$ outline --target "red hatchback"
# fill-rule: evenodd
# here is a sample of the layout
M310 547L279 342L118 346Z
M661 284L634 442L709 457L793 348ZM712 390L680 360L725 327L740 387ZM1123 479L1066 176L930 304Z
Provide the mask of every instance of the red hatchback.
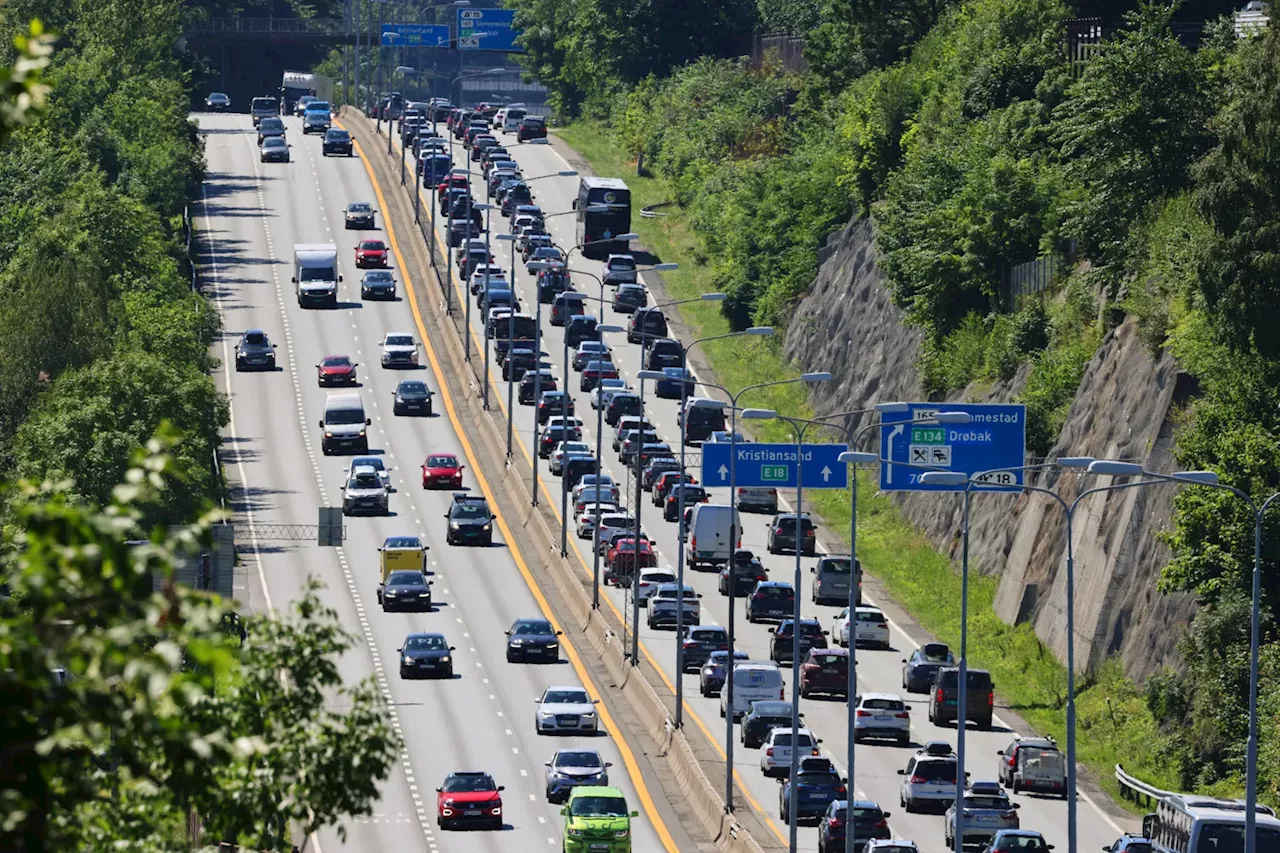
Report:
M318 373L318 385L322 386L343 385L357 385L357 376L356 369L358 365L345 355L330 355L324 357L321 362L316 365Z
M498 785L488 773L469 771L457 771L449 775L441 786L437 788L437 825L442 830L461 825L478 825L485 828L502 829L503 824L501 792L505 787Z
M436 188L438 194L442 195L452 188L469 189L469 180L467 175L463 174L451 174L443 181Z
M636 541L634 537L620 539L614 543L607 554L607 562L610 569L615 572L631 572L637 560L636 549ZM655 567L657 563L655 554L650 543L647 539L640 539L638 563L641 569Z
M367 268L371 267L384 268L388 266L388 247L382 240L363 240L355 248L355 263L358 268Z
M843 649L822 649L814 648L809 650L802 663L800 673L800 696L805 698L820 693L843 697L848 697L848 652Z
M462 471L465 467L454 454L442 454L429 455L422 466L422 485L424 489L443 488L458 489L462 488Z

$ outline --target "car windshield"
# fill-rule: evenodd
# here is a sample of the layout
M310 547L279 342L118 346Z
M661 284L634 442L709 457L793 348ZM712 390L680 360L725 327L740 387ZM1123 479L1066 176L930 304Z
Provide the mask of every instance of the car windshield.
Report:
M853 817L856 822L861 823L867 822L872 823L878 822L883 819L883 812L878 808L854 808Z
M998 843L994 848L999 851L1042 851L1048 849L1048 845L1039 836L1007 835L1000 838ZM1214 850L1215 846L1208 846L1206 850ZM1205 838L1203 832L1201 836L1202 846ZM1259 829L1257 833L1262 834L1263 830ZM1215 849L1226 849L1224 846Z
M784 598L789 600L794 597L794 591L789 587L765 587L759 590L759 593L769 598Z
M591 751L565 751L557 754L556 760L552 763L556 766L569 767L599 768L603 766L603 762L598 753Z
M414 344L414 339L408 335L388 335L386 339L386 344L393 346L410 346Z
M456 505L451 515L456 518L484 518L488 516L488 512L486 507L473 504Z
M448 777L441 789L447 793L463 793L495 791L496 786L492 778L486 775L472 775L460 776L456 775Z
M860 610L856 612L856 621L878 623L884 623L885 621L882 613L878 611L870 611Z
M282 120L278 118L264 118L260 123L260 129L265 130L282 130L285 128Z
M820 666L837 665L847 662L847 657L831 653L825 654L813 654L812 661Z
M352 476L350 483L350 488L359 489L381 489L381 480L375 472L361 472Z
M405 650L437 650L442 651L448 648L447 642L443 636L439 635L426 635L424 636L412 636L407 639L405 645Z
M867 698L862 703L862 707L866 709L873 710L899 712L905 709L904 702L900 700L881 698Z
M343 141L349 138L348 132L344 130L332 129L326 133L326 139L333 141Z
M409 571L397 571L391 573L387 581L387 586L414 585L419 585L425 583L425 579L421 572Z
M938 761L919 761L914 771L914 775L930 782L947 782L954 783L956 775L956 765L955 761L936 760Z
M794 735L791 732L781 733L774 732L772 743L775 746L790 746L794 743L802 747L813 745L809 735L805 733L801 733Z
M964 808L990 810L1010 810L1010 803L1007 798L1000 796L966 796L964 799Z
M517 624L513 633L520 635L543 635L553 633L550 623L544 621L540 622L523 622Z
M549 690L544 694L543 701L546 704L590 704L590 700L586 692L582 690Z
M315 100L308 103L305 108L307 112L318 111L323 111L328 112L330 109L330 104L326 101Z
M801 770L797 777L800 784L811 785L816 785L839 786L844 783L838 773L829 770L811 771Z
M428 391L425 383L418 381L402 381L399 386L399 393L406 395L423 395Z
M370 203L351 203L348 207L348 211L355 213L366 213L372 210Z
M376 471L381 472L385 469L385 465L379 457L358 457L352 461L351 468L366 467L372 468Z
M285 140L279 137L271 137L264 140L263 147L266 148L282 148L287 146Z
M930 643L925 645L921 650L920 657L926 661L936 663L944 663L951 662L952 655L947 645Z
M390 271L370 271L365 273L364 280L368 282L388 282L393 281L393 277Z
M245 342L250 345L257 346L265 346L268 342L266 335L260 332L255 332L245 334Z
M366 418L362 410L358 409L334 409L326 412L325 421L327 425L344 425L363 424Z
M366 241L361 241L360 248L364 250L382 250L386 248L382 241L374 240L368 240Z
M848 574L851 570L851 561L846 559L826 559L822 565L822 571L838 574Z
M574 799L570 809L570 814L576 816L623 817L628 815L626 800L620 797L604 796L582 796Z
M352 365L350 358L346 356L329 356L322 360L323 367L348 367Z
M609 265L611 269L620 270L636 270L636 262L631 258L614 258L609 261Z
M427 467L432 468L448 468L457 466L457 462L456 457L449 455L434 455L427 458Z
M384 548L389 549L400 549L407 548L420 549L422 546L421 540L416 537L390 537L384 543Z

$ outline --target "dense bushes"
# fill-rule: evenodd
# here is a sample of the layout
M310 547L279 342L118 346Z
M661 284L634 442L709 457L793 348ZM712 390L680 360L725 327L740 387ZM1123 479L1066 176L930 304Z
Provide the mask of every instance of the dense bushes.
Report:
M10 8L41 18L64 37L47 73L52 89L44 116L12 135L0 159L0 345L0 462L6 475L76 479L81 495L102 503L130 460L166 418L183 429L177 457L187 468L181 494L164 509L171 522L187 518L218 492L211 452L227 413L208 376L208 346L218 322L204 298L191 292L180 242L182 209L202 176L202 146L186 114L186 78L172 48L181 33L183 6L178 0L93 2L78 0L68 3L27 2Z

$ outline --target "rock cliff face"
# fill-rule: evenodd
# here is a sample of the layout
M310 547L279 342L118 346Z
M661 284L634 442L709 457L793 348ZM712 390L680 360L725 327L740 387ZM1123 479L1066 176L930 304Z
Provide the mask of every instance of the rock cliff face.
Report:
M1082 498L1073 515L1076 663L1083 670L1118 652L1131 676L1140 679L1177 658L1174 645L1195 611L1191 596L1158 594L1154 586L1169 553L1155 535L1169 524L1174 486L1096 492ZM879 273L872 223L859 219L829 238L818 277L796 312L786 338L786 355L801 366L821 365L835 375L817 404L819 415L857 409L885 400L922 400L916 365L922 335L905 323ZM1052 456L1091 456L1141 462L1153 471L1172 471L1172 413L1194 393L1193 384L1168 354L1155 362L1128 321L1111 332L1088 367ZM995 608L1007 622L1031 621L1039 637L1064 662L1066 655L1066 512L1049 494L1015 495L978 495L971 502L970 566L1001 579ZM959 496L897 495L901 510L940 548L959 558L962 504ZM1085 490L1112 485L1111 479L1067 473L1030 479L1031 484L1055 491L1068 505ZM952 398L970 402L1008 402L1025 386L1027 367L1010 380L980 394L969 388Z

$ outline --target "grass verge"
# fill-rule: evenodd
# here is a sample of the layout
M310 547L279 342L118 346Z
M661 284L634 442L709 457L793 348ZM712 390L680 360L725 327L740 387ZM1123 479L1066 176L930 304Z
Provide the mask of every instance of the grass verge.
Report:
M889 496L879 494L873 474L860 472L859 557L868 572L884 583L891 596L930 634L958 648L961 576L904 517ZM1065 745L1066 668L1040 643L1029 625L1008 626L997 617L992 606L998 581L974 571L970 580L970 665L990 670L1002 700L1039 732L1052 735ZM1177 788L1176 777L1158 759L1161 734L1138 688L1124 676L1118 661L1110 661L1088 677L1077 677L1077 756L1118 804L1133 808L1119 796L1113 772L1116 762L1150 783L1165 788ZM673 299L685 299L716 290L712 270L702 256L697 236L681 211L668 206L668 215L651 219L633 218L633 227L644 245L662 261L679 263L680 270L662 274ZM624 178L631 189L634 210L671 199L661 180L635 176L634 166L599 123L578 122L556 130L557 135L584 158L598 175ZM799 375L799 370L782 362L781 339L748 338L707 344L703 349L721 381L731 390ZM848 543L850 492L845 490L812 492L805 499L826 525L831 538ZM756 390L746 403L811 418L805 386L799 384ZM696 338L730 332L715 303L682 305L678 308ZM789 425L775 421L754 423L756 437L769 441L794 441Z

